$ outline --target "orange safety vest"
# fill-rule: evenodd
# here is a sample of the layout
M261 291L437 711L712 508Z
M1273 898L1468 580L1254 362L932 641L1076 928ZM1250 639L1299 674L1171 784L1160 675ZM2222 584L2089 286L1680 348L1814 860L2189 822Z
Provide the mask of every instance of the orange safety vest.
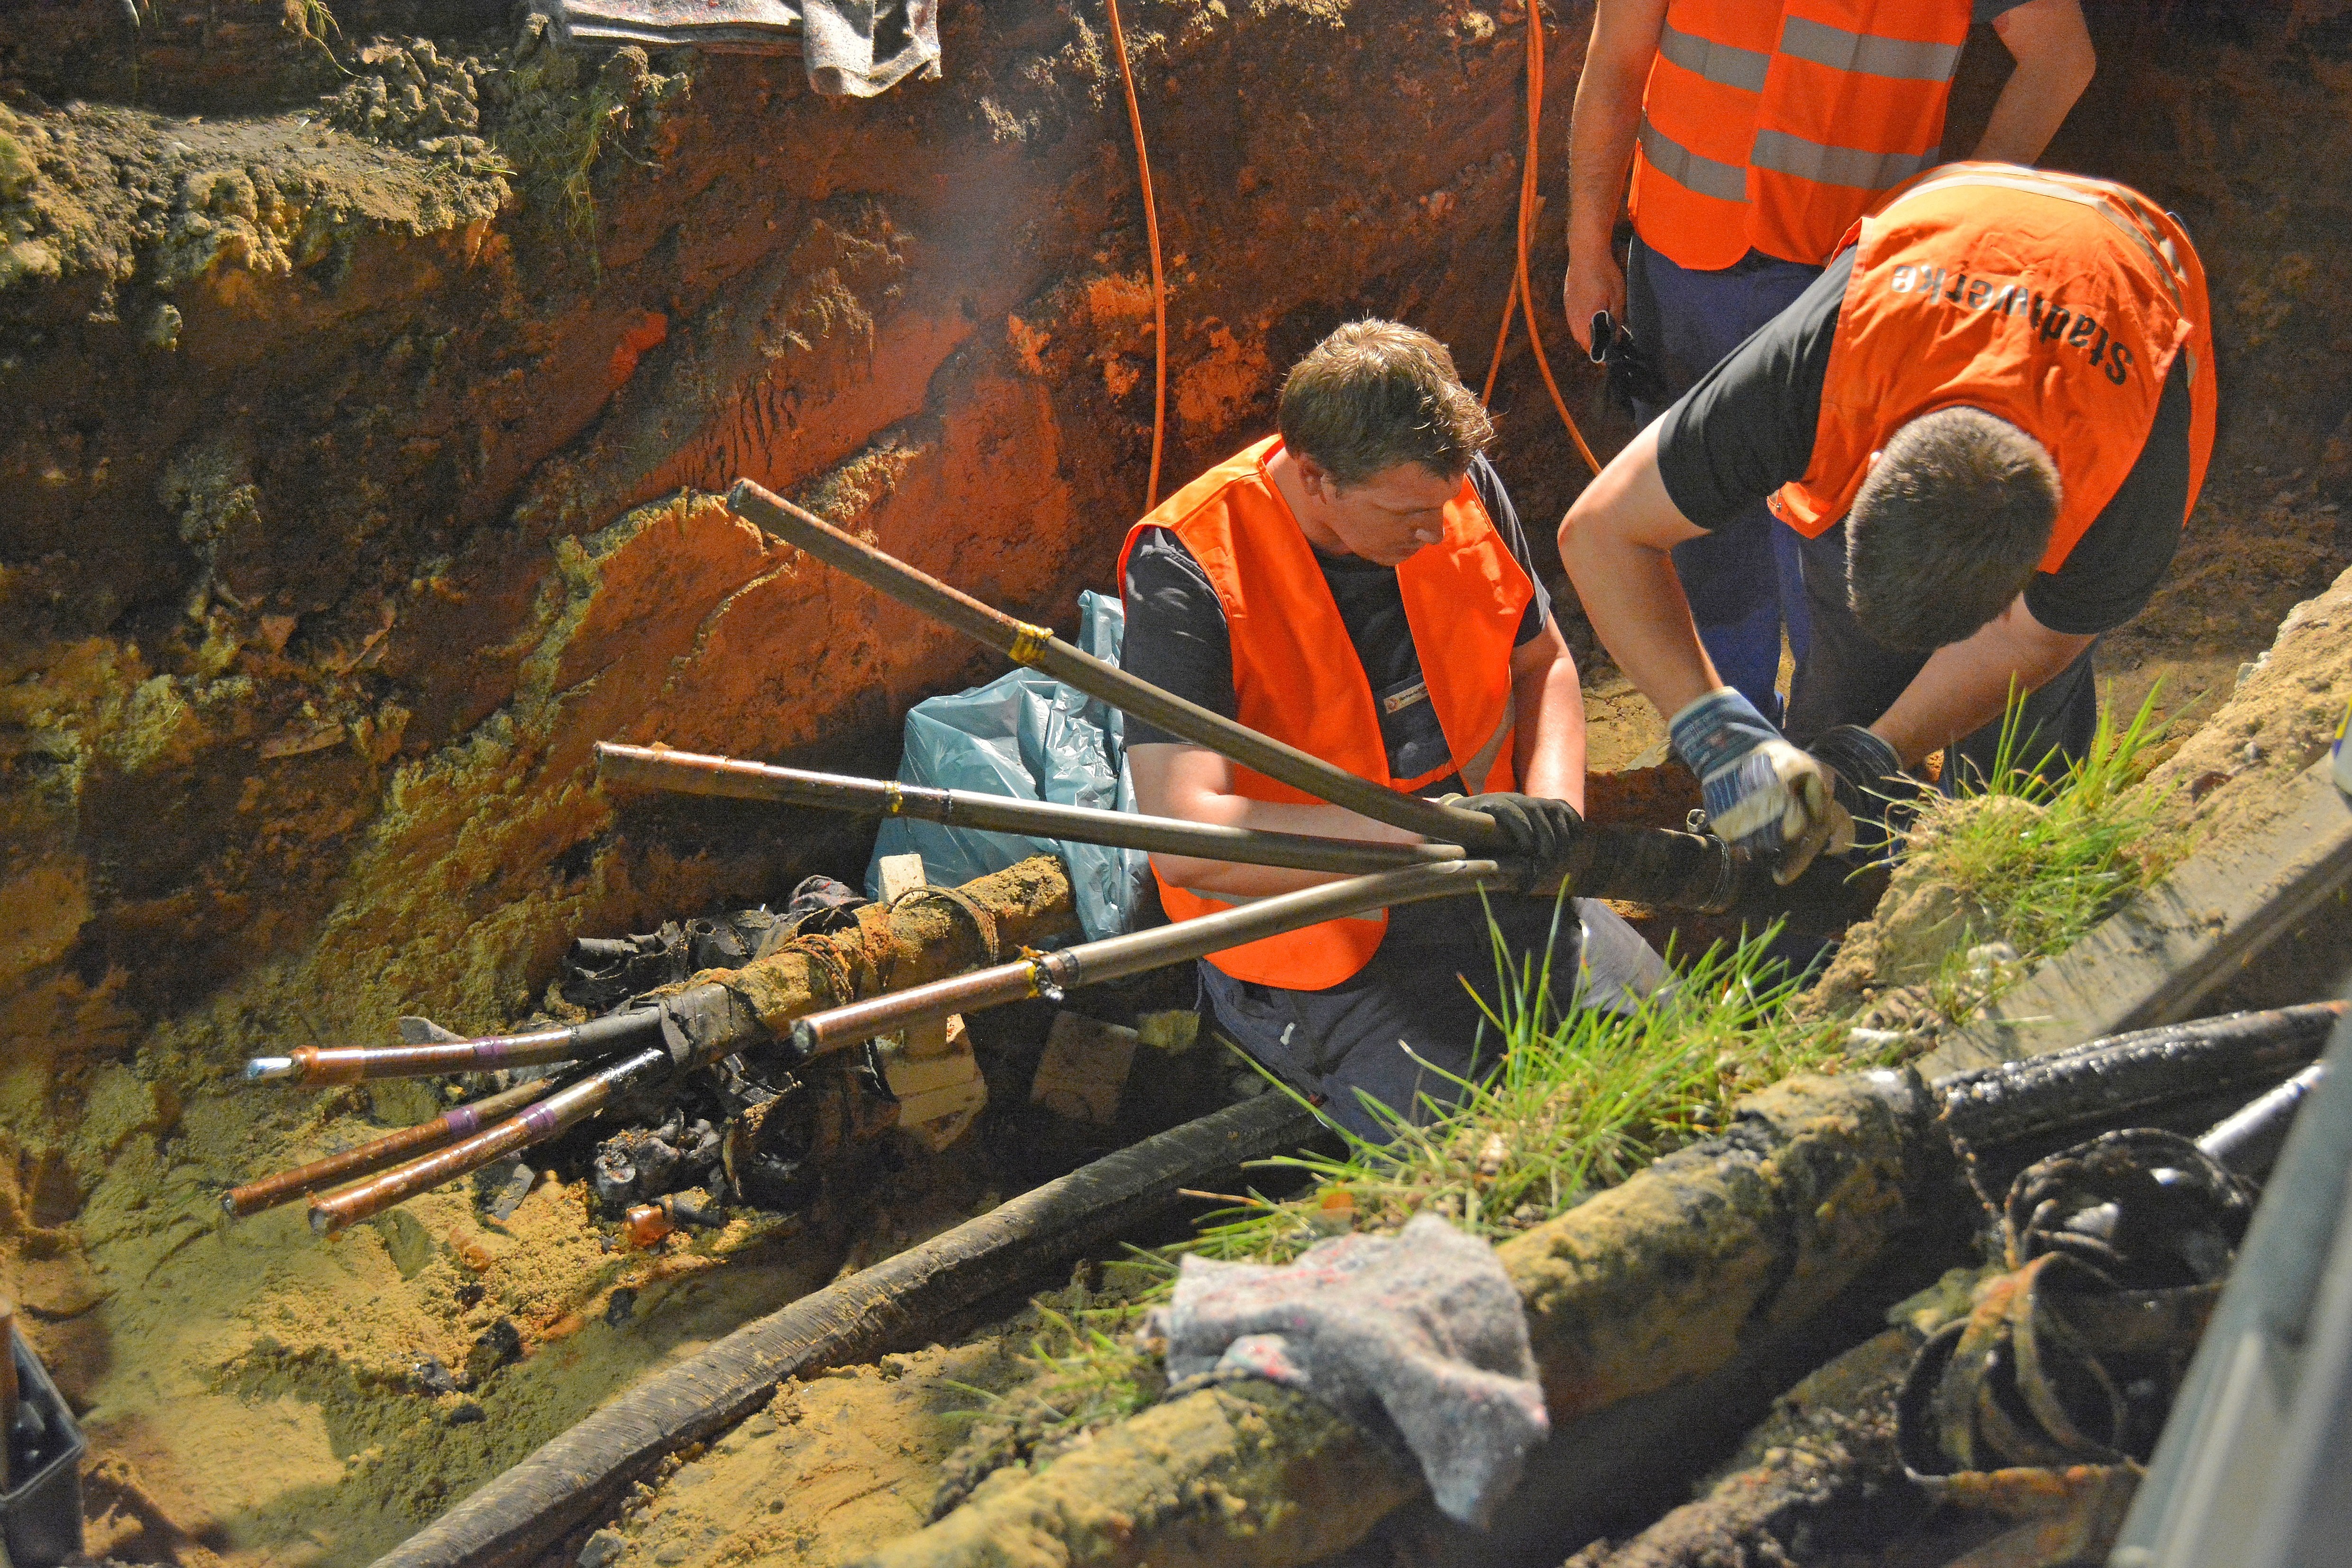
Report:
M1884 194L1934 163L1939 152L1950 81L1969 33L1970 0L1787 0L1777 7L1745 0L1671 0L1646 86L1630 195L1636 228L1644 244L1686 268L1718 271L1753 250L1817 267L1836 250L1841 236Z
M2062 508L2039 570L2054 573L2119 489L2147 441L2176 353L2189 353L2191 409L2189 506L2193 509L2213 447L2216 394L2210 310L2202 267L2181 225L2131 189L2113 183L1994 163L1958 163L1935 170L1855 226L1846 243L1859 245L1827 367L1814 447L1807 473L1771 498L1772 510L1803 535L1816 538L1843 518L1867 471L1867 459L1906 422L1945 406L1979 407L2031 434L2049 451L2062 479Z
M1424 679L1453 760L1418 779L1393 778L1370 685L1307 538L1265 468L1281 442L1276 436L1254 445L1180 489L1130 531L1118 564L1123 596L1129 555L1146 528L1167 528L1182 542L1213 586L1227 619L1239 721L1356 774L1407 794L1459 772L1471 793L1513 788L1511 652L1533 585L1492 524L1467 477L1444 510L1444 535L1396 568L1402 596ZM1339 984L1364 968L1383 937L1387 916L1339 919L1227 950L1209 960L1234 978L1294 990L1319 990ZM1164 909L1178 921L1233 908L1232 901L1192 891L1159 874ZM1303 804L1316 798L1235 763L1232 789L1245 798Z

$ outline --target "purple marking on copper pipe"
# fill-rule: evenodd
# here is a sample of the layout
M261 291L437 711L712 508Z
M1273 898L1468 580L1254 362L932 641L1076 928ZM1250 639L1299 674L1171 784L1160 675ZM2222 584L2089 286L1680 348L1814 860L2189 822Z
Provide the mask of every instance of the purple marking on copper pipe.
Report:
M535 1133L551 1134L560 1130L559 1116L551 1103L541 1102L523 1112L520 1119L526 1127Z
M461 1137L472 1133L480 1124L480 1115L473 1106L464 1106L452 1110L444 1117L446 1124L452 1137Z

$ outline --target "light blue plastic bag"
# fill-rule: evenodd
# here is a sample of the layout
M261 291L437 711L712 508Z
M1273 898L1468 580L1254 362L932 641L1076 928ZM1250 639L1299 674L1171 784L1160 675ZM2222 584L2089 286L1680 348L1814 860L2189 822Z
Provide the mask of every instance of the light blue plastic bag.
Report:
M898 782L972 791L1020 799L1132 812L1136 805L1124 756L1122 713L1039 672L1019 668L985 686L919 702L907 716ZM867 895L878 898L881 857L919 852L929 883L952 887L1042 852L1059 855L1071 870L1079 924L1089 941L1129 931L1149 868L1144 852L992 833L896 817L882 822L866 879ZM1099 658L1117 664L1123 633L1123 607L1115 600L1087 591L1081 594L1078 646Z

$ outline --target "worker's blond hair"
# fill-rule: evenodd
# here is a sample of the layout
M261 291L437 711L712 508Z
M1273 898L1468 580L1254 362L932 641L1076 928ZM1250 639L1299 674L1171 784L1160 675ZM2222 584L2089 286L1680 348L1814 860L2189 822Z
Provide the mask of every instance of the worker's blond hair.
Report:
M1459 478L1493 440L1493 425L1476 398L1462 384L1446 345L1418 329L1381 319L1366 319L1344 325L1328 335L1292 367L1282 388L1277 422L1286 446L1294 456L1308 458L1331 471L1341 484L1357 483L1401 463L1412 462L1444 478Z
M1980 409L1957 405L1908 420L1891 436L1853 500L1846 521L1849 605L1864 631L1887 647L1922 652L1963 640L2002 614L2026 586L2048 545L2063 501L2059 473L2046 448L2022 429Z

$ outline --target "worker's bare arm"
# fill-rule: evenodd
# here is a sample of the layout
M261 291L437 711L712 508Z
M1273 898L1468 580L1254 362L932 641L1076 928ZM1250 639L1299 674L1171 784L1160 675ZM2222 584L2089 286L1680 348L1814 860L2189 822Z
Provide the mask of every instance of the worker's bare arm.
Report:
M1126 752L1140 813L1212 825L1394 843L1418 842L1418 836L1330 805L1276 803L1255 800L1233 792L1234 763L1207 748L1184 743L1160 742L1129 746ZM1259 897L1343 879L1337 875L1158 854L1152 859L1160 874L1181 886L1213 895Z
M1992 25L2015 60L2015 68L1999 97L1973 158L2030 165L2037 161L2094 76L2097 59L2078 0L2028 0L1998 16Z
M1647 77L1661 38L1668 0L1601 0L1571 110L1569 234L1570 264L1563 281L1563 304L1572 334L1589 351L1591 316L1601 309L1623 317L1625 282L1610 242L1623 203Z
M1552 618L1547 616L1541 634L1515 648L1512 658L1514 734L1513 770L1522 794L1566 800L1582 813L1585 796L1586 733L1580 686L1573 657Z
M1869 728L1891 744L1907 767L2001 717L2013 688L2021 694L2037 689L2066 668L2095 638L2053 631L2035 621L2021 595L2002 616L1965 641L1938 649L1885 714Z
M1559 531L1561 558L1596 635L1617 666L1664 714L1672 715L1722 683L1701 645L1669 552L1674 546L1705 532L1681 514L1662 483L1657 466L1657 429L1654 422L1617 455L1572 505Z

